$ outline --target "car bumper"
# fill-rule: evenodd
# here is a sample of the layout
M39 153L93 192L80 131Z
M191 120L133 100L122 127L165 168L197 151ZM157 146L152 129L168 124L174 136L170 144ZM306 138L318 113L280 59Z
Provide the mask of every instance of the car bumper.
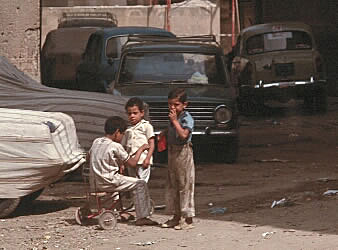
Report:
M240 90L240 96L249 96L256 95L262 96L266 99L272 99L280 97L301 98L307 95L311 94L321 88L326 86L326 80L321 80L319 81L287 81L283 82L263 83L259 83L255 85L241 85Z
M218 128L210 128L208 127L202 130L196 129L192 134L192 139L193 143L202 144L214 143L221 144L219 143L224 143L229 139L231 139L239 137L239 129L234 129L222 130ZM155 131L155 135L159 135L160 131Z

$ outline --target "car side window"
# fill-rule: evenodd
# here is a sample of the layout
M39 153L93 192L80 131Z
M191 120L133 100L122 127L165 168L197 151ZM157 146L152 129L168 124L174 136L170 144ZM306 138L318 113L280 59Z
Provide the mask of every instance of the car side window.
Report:
M92 51L94 36L90 36L90 37L87 44L86 50L84 56L84 60L87 61L91 61L92 53Z
M118 44L118 39L117 37L113 37L108 40L106 44L106 57L109 58L117 58L118 56L118 48L119 48Z
M101 40L99 36L93 35L91 37L90 35L85 53L85 61L92 62L98 62L100 59L101 44Z

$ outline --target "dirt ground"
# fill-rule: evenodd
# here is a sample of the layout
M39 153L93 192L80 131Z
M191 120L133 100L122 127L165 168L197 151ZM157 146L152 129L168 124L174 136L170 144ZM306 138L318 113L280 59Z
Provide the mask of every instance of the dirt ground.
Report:
M338 195L323 195L325 191L338 189L337 133L338 121L337 117L338 99L331 96L327 115L311 114L303 112L301 103L293 102L277 106L272 102L263 115L241 116L241 149L238 162L232 165L223 164L201 163L196 164L196 192L195 196L197 213L195 220L195 228L187 231L178 231L156 227L138 227L131 223L118 223L116 230L100 230L94 218L89 226L76 225L74 214L77 207L84 204L86 185L79 181L65 181L45 190L39 198L32 203L32 207L17 211L12 217L0 220L0 249L143 249L337 249L338 244L337 213ZM149 188L156 205L164 205L165 167L153 167ZM156 210L152 218L162 223L170 217L161 210ZM287 202L271 207L274 201L280 201L283 197Z

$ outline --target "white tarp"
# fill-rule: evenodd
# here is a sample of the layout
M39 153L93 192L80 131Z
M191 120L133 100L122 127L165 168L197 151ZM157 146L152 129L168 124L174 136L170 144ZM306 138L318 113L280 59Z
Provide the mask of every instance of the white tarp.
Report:
M126 118L124 107L126 100L125 98L109 94L59 89L47 87L42 85L20 71L5 58L0 56L0 108L11 108L44 111L62 112L68 114L74 119L80 144L87 150L95 138L104 134L104 122L108 116L117 115Z
M72 118L65 114L57 112L44 112L25 110L0 108L0 198L17 198L34 192L41 189L58 180L67 173L74 170L85 162L85 152L79 145L74 122Z

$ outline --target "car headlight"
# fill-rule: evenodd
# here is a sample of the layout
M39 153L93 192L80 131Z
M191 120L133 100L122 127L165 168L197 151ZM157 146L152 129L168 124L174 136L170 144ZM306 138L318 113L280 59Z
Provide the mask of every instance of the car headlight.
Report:
M229 109L224 105L219 105L221 106L216 107L214 114L214 118L217 123L222 123L222 124L226 123L230 121L232 117L232 111Z

